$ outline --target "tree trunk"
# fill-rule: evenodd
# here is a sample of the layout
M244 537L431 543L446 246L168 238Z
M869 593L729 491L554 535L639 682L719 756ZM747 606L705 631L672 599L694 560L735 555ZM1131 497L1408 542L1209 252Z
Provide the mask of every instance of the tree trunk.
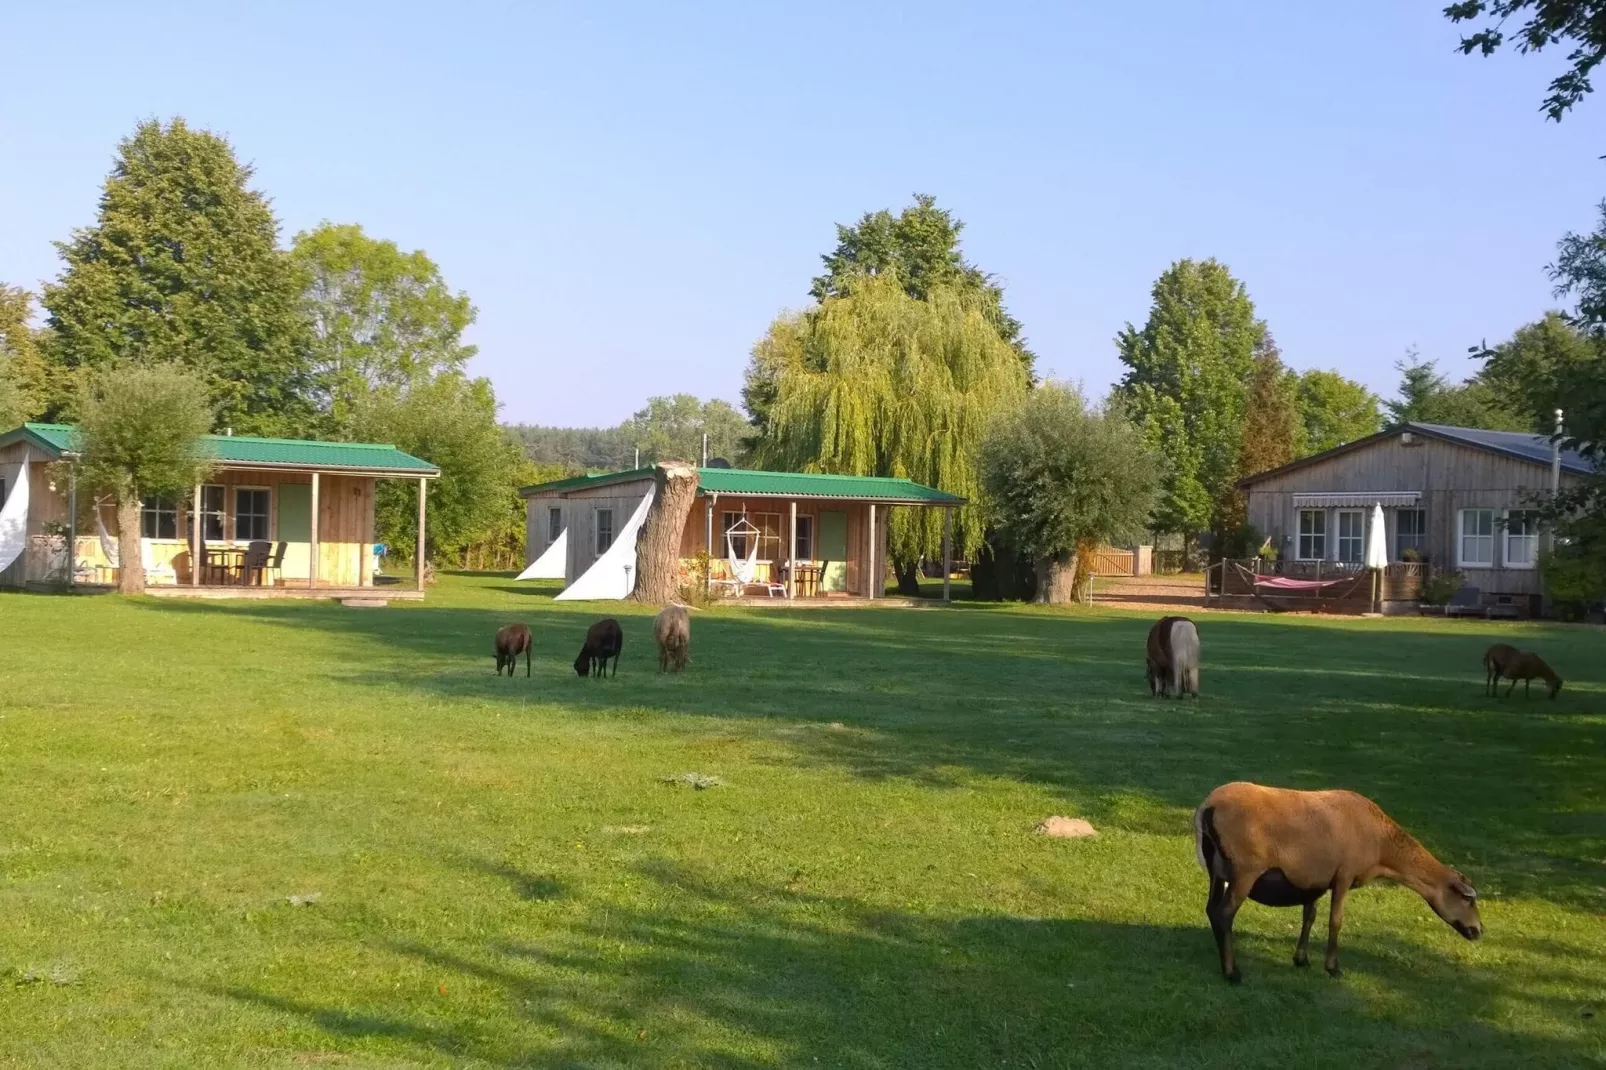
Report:
M895 560L893 564L898 583L898 590L901 595L908 597L919 597L921 593L919 581L920 576L918 559L914 561L907 561Z
M1097 543L1088 542L1077 545L1072 597L1075 602L1082 604L1092 604L1091 584L1094 577L1094 560L1097 550Z
M646 604L663 605L678 600L680 548L685 525L694 502L698 485L698 470L682 462L659 462L654 467L655 496L638 534L636 545L636 579L633 600Z
M145 591L145 578L140 538L141 504L140 499L132 490L119 493L117 505L119 556L119 592L126 595L139 595Z
M1069 550L1050 557L1039 557L1035 563L1037 582L1035 602L1039 604L1067 604L1073 600L1075 579L1077 572L1075 554Z

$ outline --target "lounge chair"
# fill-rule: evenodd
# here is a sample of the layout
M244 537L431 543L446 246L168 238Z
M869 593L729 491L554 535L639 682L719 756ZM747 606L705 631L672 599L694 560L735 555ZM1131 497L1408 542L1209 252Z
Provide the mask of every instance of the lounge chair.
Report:
M1488 607L1483 604L1481 589L1470 586L1461 586L1445 605L1445 616L1472 616L1488 618L1489 613Z

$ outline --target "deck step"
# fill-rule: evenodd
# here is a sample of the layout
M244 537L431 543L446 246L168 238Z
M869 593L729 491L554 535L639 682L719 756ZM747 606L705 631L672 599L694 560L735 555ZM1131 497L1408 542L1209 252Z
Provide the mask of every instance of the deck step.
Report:
M362 597L341 598L341 606L365 608L382 608L388 606L388 600L384 598Z

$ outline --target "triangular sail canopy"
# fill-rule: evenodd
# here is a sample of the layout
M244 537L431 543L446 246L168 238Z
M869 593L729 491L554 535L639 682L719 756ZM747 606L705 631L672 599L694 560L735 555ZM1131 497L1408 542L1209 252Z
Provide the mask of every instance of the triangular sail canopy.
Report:
M619 600L628 597L633 591L635 584L636 536L655 497L656 486L651 486L630 518L618 533L610 546L582 575L556 596L554 600Z
M546 579L562 579L566 577L567 550L567 539L568 531L565 527L558 536L538 558L527 566L515 579L519 580Z

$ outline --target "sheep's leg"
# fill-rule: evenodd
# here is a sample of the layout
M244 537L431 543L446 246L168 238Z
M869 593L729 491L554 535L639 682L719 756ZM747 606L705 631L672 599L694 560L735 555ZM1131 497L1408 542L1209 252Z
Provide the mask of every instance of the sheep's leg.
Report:
M530 678L531 674L531 665L532 651L530 646L527 646L525 651L526 655L527 678Z
M1331 887L1331 898L1328 937L1324 965L1326 972L1333 978L1341 977L1342 972L1338 964L1338 940L1343 921L1344 904L1351 882L1347 876L1340 875Z
M1525 699L1531 697L1531 682L1532 676L1524 679L1525 689Z
M1516 677L1512 677L1510 686L1506 694L1506 698L1510 698L1513 691L1514 691L1515 685L1518 681Z
M1293 961L1295 966L1303 968L1309 966L1308 947L1309 937L1316 914L1316 901L1311 901L1304 904L1301 930Z
M1264 871L1236 873L1217 902L1215 915L1211 920L1217 936L1223 975L1231 983L1236 984L1241 981L1241 974L1236 965L1233 934L1233 925L1236 914L1248 896L1249 892Z

